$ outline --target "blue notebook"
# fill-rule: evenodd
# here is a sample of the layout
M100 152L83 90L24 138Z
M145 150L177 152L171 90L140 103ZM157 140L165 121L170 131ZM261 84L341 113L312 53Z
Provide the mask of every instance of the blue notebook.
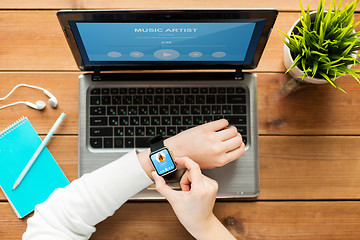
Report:
M42 141L37 133L27 118L23 117L0 133L0 185L9 202L14 210L18 218L22 218L34 210L36 205L45 201L56 188L62 188L70 183L55 160L47 148L44 148L27 173L18 187L14 191L12 188L17 178L20 174L35 152Z

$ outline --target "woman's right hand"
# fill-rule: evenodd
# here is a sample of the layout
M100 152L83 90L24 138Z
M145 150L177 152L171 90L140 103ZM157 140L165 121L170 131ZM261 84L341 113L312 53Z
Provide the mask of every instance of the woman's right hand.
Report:
M180 184L182 191L176 191L171 189L165 182L163 178L158 175L153 170L152 175L156 183L156 188L159 193L168 200L182 225L197 239L235 239L214 215L213 213L213 209L215 202L218 185L216 181L202 174L199 165L189 158L185 157L176 159L177 166L187 168L187 170L181 179Z

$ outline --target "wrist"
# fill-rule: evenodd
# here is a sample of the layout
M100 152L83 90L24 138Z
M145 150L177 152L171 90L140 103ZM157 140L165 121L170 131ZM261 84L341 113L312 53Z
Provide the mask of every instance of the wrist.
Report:
M213 213L208 217L208 219L202 224L197 226L195 230L189 231L196 239L201 240L207 240L218 239L231 240L235 239L233 236L218 219Z
M148 149L144 150L145 151L139 152L137 153L138 159L143 169L147 175L151 180L154 180L152 176L151 172L154 171L154 168L149 157L150 151L149 147Z

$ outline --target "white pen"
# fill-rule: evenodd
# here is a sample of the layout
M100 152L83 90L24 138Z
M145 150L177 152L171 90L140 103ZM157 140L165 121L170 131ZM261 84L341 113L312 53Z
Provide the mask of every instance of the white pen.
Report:
M39 146L35 153L34 153L32 157L19 176L16 181L13 187L13 190L18 186L30 168L36 159L48 142L58 127L64 118L66 114L62 113L61 114L48 133L45 138Z

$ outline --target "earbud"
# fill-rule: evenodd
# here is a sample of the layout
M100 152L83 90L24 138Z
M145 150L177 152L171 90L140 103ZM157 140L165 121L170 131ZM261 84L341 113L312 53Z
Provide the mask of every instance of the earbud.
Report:
M5 99L14 92L15 89L22 86L38 89L43 91L49 98L49 100L48 101L51 107L56 108L58 103L58 102L55 96L53 95L47 90L43 88L36 86L25 84L17 84L5 97L1 98L0 99L0 100L4 100ZM46 103L43 101L38 100L35 104L30 102L25 101L21 101L10 104L0 107L0 109L1 109L18 104L22 104L21 103L25 104L30 107L39 110L45 109Z
M43 90L46 95L50 98L48 101L51 107L52 106L54 108L56 107L58 103L56 97L49 92L50 91L43 89L45 90Z
M32 108L39 110L41 110L45 108L46 104L44 101L38 100L40 101L38 101L34 104L30 102L25 102L26 105Z

